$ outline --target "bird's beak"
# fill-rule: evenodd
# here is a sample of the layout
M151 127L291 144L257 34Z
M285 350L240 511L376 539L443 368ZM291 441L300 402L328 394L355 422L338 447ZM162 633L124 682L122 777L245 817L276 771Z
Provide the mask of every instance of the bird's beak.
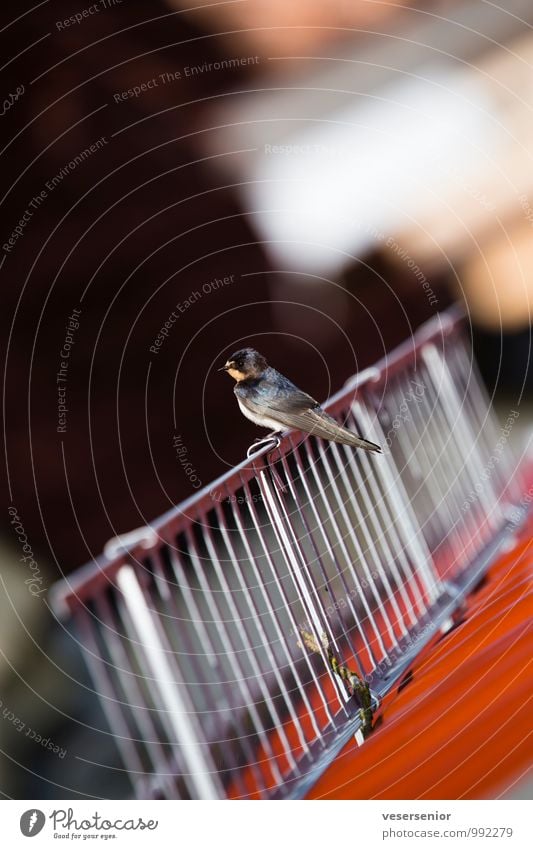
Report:
M221 371L227 371L231 366L231 364L228 360L222 368L218 369L219 373Z

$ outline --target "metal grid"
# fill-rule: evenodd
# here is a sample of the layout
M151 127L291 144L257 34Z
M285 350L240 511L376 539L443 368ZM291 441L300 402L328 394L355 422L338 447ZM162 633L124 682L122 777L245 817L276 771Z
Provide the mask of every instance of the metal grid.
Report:
M448 622L469 588L478 580L510 529L508 506L520 500L520 482L513 478L514 462L507 448L494 459L499 431L473 363L457 311L438 316L376 366L349 382L326 406L330 413L385 448L385 456L375 456L292 432L284 436L274 454L268 446L153 524L134 544L88 566L54 589L55 610L74 616L94 682L137 796L192 799L300 797L349 737L362 730L361 703L340 667L368 684L374 705L407 668L413 656Z

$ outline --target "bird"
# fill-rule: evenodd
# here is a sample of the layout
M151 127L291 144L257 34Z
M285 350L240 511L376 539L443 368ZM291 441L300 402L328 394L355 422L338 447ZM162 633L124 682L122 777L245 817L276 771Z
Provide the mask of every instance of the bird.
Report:
M292 428L332 442L339 443L372 452L381 453L380 446L363 438L340 424L322 408L316 400L300 389L286 377L268 364L264 356L255 349L248 347L235 351L219 371L226 371L236 382L234 388L239 407L244 416L259 426L270 429L273 435Z

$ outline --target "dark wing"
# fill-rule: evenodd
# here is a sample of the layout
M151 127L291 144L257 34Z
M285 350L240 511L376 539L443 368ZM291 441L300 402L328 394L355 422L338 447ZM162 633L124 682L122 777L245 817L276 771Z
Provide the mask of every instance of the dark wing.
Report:
M246 401L248 408L258 415L267 415L286 427L309 433L321 438L339 443L345 444L371 451L380 452L379 446L360 437L348 429L340 425L328 414L322 409L316 400L287 381L282 389L273 397L268 397L268 414L264 405L260 403L256 404L253 398L248 397Z

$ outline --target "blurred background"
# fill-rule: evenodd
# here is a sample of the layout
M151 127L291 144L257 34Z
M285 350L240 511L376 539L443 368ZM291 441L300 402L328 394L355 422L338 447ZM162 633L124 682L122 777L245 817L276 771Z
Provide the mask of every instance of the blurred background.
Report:
M464 301L480 366L505 422L510 409L527 410L531 395L530 345L533 255L533 12L529 0L509 0L504 9L483 0L406 3L371 0L232 0L215 4L131 0L59 1L33 5L5 2L0 13L2 57L1 252L5 438L0 613L0 788L4 795L25 798L84 796L120 797L129 790L79 655L76 639L49 611L45 593L54 581L98 555L109 538L148 522L242 459L257 430L239 414L227 377L215 371L234 349L251 344L320 400L409 335L421 322L458 299Z

